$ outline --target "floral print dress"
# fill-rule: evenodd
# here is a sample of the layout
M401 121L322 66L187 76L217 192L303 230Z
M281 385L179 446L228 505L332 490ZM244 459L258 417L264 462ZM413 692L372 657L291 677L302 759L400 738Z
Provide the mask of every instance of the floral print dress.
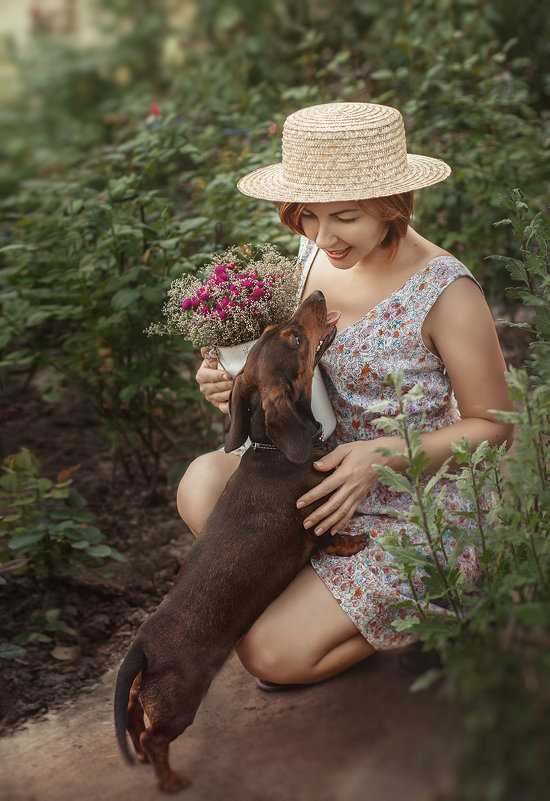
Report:
M451 255L440 255L432 260L357 322L339 332L321 359L321 369L337 419L336 429L326 442L327 451L354 440L368 440L386 435L376 427L376 417L397 413L395 390L384 381L387 374L399 368L404 370L404 390L418 384L423 388L423 395L411 409L411 420L428 432L450 425L460 418L450 383L441 359L426 348L421 333L424 319L438 297L450 283L465 276L475 280L466 267ZM392 557L377 544L381 535L406 533L420 550L428 550L424 533L414 524L398 520L384 512L389 509L406 515L409 501L408 495L391 491L380 482L376 482L360 504L353 518L343 529L344 534L368 534L367 548L352 557L339 557L320 551L312 560L313 567L358 629L375 649L382 650L409 644L417 639L409 632L398 632L391 622L414 612L410 607L395 607L394 604L413 598L411 587L391 565ZM453 480L443 479L434 489L434 496L445 484L447 519L464 528L471 528L472 521L455 512L466 507ZM482 580L483 574L478 562L475 548L466 546L458 562L466 581L477 584ZM299 256L303 266L301 293L317 250L315 243L303 238ZM424 597L423 573L419 569L413 579L417 597ZM448 531L443 536L444 549L450 554L457 542ZM386 401L386 411L369 412L370 407ZM433 611L445 614L445 609L431 605Z

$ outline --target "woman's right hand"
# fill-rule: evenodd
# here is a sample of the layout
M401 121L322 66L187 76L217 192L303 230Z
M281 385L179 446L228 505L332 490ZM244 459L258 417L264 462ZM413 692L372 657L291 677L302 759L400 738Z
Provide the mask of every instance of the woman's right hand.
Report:
M217 370L218 362L216 358L209 358L208 354L211 348L203 347L200 352L203 357L203 361L196 375L196 379L198 383L201 392L209 402L218 408L224 413L229 413L229 398L233 384L231 376L225 371Z

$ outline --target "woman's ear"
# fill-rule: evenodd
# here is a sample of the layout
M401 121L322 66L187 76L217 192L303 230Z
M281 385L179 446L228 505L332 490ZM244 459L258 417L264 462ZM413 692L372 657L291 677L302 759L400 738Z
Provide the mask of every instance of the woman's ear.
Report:
M242 374L239 373L235 380L229 400L230 414L230 425L229 430L226 436L224 449L226 453L230 452L241 446L246 440L249 435L249 422L248 398L245 392Z

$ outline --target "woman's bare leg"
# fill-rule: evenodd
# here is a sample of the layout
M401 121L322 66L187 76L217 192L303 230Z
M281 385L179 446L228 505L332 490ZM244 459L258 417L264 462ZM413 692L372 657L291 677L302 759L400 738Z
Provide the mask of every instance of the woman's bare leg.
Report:
M177 506L179 514L195 536L197 537L230 477L239 464L241 458L233 454L228 454L223 451L214 451L200 456L191 463L179 484L177 494Z
M237 654L248 671L259 678L280 684L319 682L336 675L374 653L374 649L361 634L312 567L308 564L283 592L264 612L237 646Z

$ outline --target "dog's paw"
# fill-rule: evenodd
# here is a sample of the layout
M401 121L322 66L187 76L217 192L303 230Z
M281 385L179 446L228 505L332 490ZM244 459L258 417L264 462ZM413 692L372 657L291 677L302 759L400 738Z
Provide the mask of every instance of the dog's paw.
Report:
M336 534L332 537L332 541L327 545L323 546L323 550L330 554L341 556L350 556L359 552L365 548L367 543L367 537L364 535L344 535Z
M182 774L175 771L172 771L161 779L159 782L159 786L164 792L173 793L190 785L190 780Z

